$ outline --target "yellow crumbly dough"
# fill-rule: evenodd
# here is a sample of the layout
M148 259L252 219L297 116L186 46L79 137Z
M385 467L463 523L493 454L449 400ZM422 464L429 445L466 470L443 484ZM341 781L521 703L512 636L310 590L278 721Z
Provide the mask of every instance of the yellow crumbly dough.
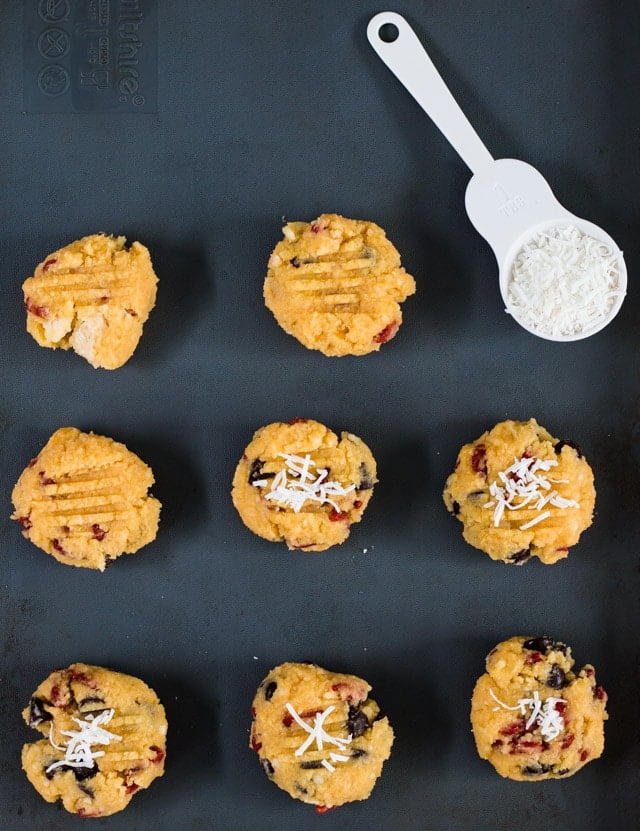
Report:
M569 548L577 542L582 532L591 525L595 502L594 474L575 442L556 440L533 419L526 421L503 421L460 450L453 474L448 477L443 494L445 505L464 525L463 536L467 542L488 554L492 559L519 565L536 555L544 564L552 564L568 555Z
M267 276L264 285L264 300L281 327L308 348L318 350L329 356L363 355L377 350L397 333L402 321L401 303L415 291L415 281L400 264L400 255L379 226L371 222L349 219L333 214L323 214L313 222L289 222L283 229L284 239L277 244L269 260Z
M161 504L147 492L155 480L151 469L126 447L110 438L65 427L56 431L35 459L31 460L14 487L12 498L15 511L11 516L23 526L23 536L64 564L102 570L121 554L134 552L156 538Z
M232 500L246 526L256 534L270 541L285 541L289 548L310 551L321 551L347 540L352 523L359 522L370 499L377 479L375 458L362 440L350 433L343 432L340 437L315 420L296 419L289 423L274 423L257 430L238 464L233 480ZM323 495L321 487L307 489L316 496L307 498L300 507L279 497L296 499L301 489L302 478L307 485L322 475L321 470L327 471L322 484L327 492ZM301 476L295 473L282 454L288 454L302 460L309 456L308 472ZM286 489L277 487L286 478Z
M491 762L501 776L520 781L530 781L571 776L589 762L599 757L604 750L604 722L608 717L606 710L607 694L597 683L593 666L587 664L576 674L572 669L574 662L569 647L546 636L533 638L515 637L501 643L488 654L486 661L486 673L479 678L473 693L471 707L471 723L479 756Z
M76 662L66 669L56 670L37 688L22 715L26 723L40 732L46 738L24 745L22 752L22 766L30 782L47 802L61 801L66 810L84 817L99 817L111 815L125 808L138 790L149 786L152 781L164 773L167 725L164 709L153 690L137 678L107 669Z
M356 676L331 672L312 664L284 663L271 671L260 685L253 702L250 746L257 753L266 775L292 797L316 806L321 810L368 798L382 770L384 761L390 756L394 735L387 718L381 717L377 703L369 698L370 684Z
M144 324L155 303L157 279L153 269L148 249L138 242L133 242L129 249L125 247L125 238L94 233L49 254L22 286L27 314L27 330L42 347L72 349L95 367L115 369L123 365L132 355L141 337Z

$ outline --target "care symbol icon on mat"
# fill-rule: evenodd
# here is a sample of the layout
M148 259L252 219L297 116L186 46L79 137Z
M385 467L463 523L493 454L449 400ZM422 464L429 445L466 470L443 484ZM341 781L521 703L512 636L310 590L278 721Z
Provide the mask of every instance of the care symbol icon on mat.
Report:
M40 71L38 78L38 87L43 94L52 97L60 95L68 90L70 83L69 74L65 68L59 65L51 64Z
M58 22L65 19L70 13L71 9L69 0L40 0L38 11L40 17L47 22Z
M69 51L70 41L68 35L62 30L58 28L50 28L43 31L38 40L38 48L41 55L46 58L54 59L63 57Z

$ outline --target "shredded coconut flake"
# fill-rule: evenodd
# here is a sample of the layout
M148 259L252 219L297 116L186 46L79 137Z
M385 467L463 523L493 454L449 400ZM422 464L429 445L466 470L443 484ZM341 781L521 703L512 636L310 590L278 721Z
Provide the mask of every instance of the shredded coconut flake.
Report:
M342 751L351 743L352 737L343 738L330 735L324 728L325 719L336 709L334 705L327 707L324 711L316 713L313 720L313 727L304 721L288 701L285 706L298 725L309 734L305 740L295 751L294 756L300 756L315 742L317 750L322 751L325 744L333 745ZM345 762L349 760L348 756L331 751L328 759L321 760L321 764L331 773L335 772L335 768L332 762Z
M575 335L587 331L609 313L613 305L624 293L619 287L619 271L622 255L621 251L569 225L556 227L537 235L521 249L514 261L507 290L508 300L518 320L542 334L554 337Z
M579 502L560 496L552 485L568 482L565 480L554 479L545 475L553 467L558 466L558 461L554 459L541 460L535 457L524 456L519 459L514 459L514 463L504 471L498 472L498 480L491 483L489 493L493 498L483 506L494 509L494 526L498 528L505 510L514 511L525 508L538 511L539 515L519 526L520 530L525 530L551 516L550 510L541 511L545 506L550 505L562 509L579 507Z
M285 459L286 466L274 476L269 490L264 497L291 509L295 512L299 512L307 500L321 504L330 504L335 510L339 510L339 506L331 497L344 496L355 489L355 483L345 487L335 481L327 481L328 471L324 469L315 470L316 466L308 453L303 457L297 455L280 453L280 457ZM254 486L264 488L268 487L270 481L264 478L253 482Z
M510 710L519 710L522 715L526 715L528 708L531 712L524 726L527 731L535 724L540 728L540 733L545 740L550 741L556 738L564 728L564 719L555 707L557 703L566 703L565 699L551 696L542 702L537 691L532 692L532 697L519 699L515 706L509 706L498 699L490 687L489 693L499 706L494 711L502 708Z
M121 741L122 737L108 731L101 725L109 723L113 717L114 709L104 711L95 717L90 713L85 720L74 717L71 719L79 726L79 730L61 731L62 735L70 737L60 746L55 743L53 737L53 723L50 728L49 739L50 743L54 748L65 752L64 758L49 765L44 773L48 773L58 767L65 766L79 768L92 768L95 763L95 759L105 755L104 751L95 751L91 749L92 745L109 745L111 741Z

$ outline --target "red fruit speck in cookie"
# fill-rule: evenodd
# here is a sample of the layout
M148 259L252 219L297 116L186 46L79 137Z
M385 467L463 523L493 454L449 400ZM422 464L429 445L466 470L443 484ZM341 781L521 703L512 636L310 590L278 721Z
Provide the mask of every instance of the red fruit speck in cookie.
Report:
M355 500L353 504L354 509L356 509L356 510L362 507L362 503L363 504L361 500Z
M524 721L517 721L510 724L499 730L499 734L506 736L521 734L525 732L525 725Z
M44 471L40 471L39 474L40 484L44 486L49 485L55 484L55 480L47 476Z
M292 419L287 422L288 425L292 425L300 423L306 423L308 419L301 417L297 417Z
M43 263L43 267L42 268L43 272L48 270L51 266L57 262L57 258L49 258Z
M399 323L394 320L386 326L377 334L373 337L373 341L380 344L386 343L396 335L399 329Z
M527 654L525 660L525 664L531 665L540 661L543 659L543 655L539 652L531 652Z
M574 734L568 732L562 740L561 745L561 749L565 749L569 747L573 742L575 738Z
M53 539L52 542L52 546L56 552L57 551L60 554L64 556L69 556L67 551L63 548L58 539Z
M598 685L594 691L594 696L596 699L606 701L607 699L607 694L602 686Z
M29 462L27 466L28 468L32 468L37 462L38 461L38 457L37 456L32 459Z
M341 700L346 701L353 701L362 702L366 697L367 691L364 686L351 683L342 682L331 686L332 691L336 692Z
M323 814L335 808L335 806L322 806L318 805L314 807L317 814Z
M312 233L317 234L326 229L327 226L325 226L318 222L313 222L310 227L310 229Z
M586 749L582 749L584 750L581 750L579 758L580 758L580 761L586 761L589 755L589 751Z
M44 319L48 318L49 314L49 310L47 306L43 305L38 305L34 303L28 296L25 300L25 306L28 312L33 315L40 318Z
M344 521L349 522L349 518L348 513L337 510L333 508L329 514L329 521Z
M84 672L78 670L71 669L69 672L69 677L70 681L78 682L92 689L98 689L98 685L89 675Z
M101 812L97 811L90 811L84 808L78 808L77 814L82 817L96 817L101 816Z
M131 794L135 792L139 789L140 786L134 783L135 784L128 785L125 789L125 793L127 794Z
M487 471L486 454L486 447L482 444L475 445L471 460L471 467L474 472L482 474L486 476Z
M305 719L309 719L313 718L321 712L320 707L315 709L309 710L299 713L300 718ZM282 724L286 727L290 727L294 720L292 715L287 712L282 720Z
M256 753L261 749L262 745L262 743L257 741L257 740L254 735L251 738L251 747Z
M528 754L534 751L542 752L545 748L544 742L540 741L517 741L509 752L513 755L524 754Z
M104 530L97 524L92 524L92 537L98 541L102 541L108 532Z
M54 684L51 689L50 699L54 707L63 708L71 701L70 692L67 687L63 692L58 684Z
M154 755L149 761L153 763L159 763L163 761L166 755L164 750L155 745L150 747L150 751L154 751Z

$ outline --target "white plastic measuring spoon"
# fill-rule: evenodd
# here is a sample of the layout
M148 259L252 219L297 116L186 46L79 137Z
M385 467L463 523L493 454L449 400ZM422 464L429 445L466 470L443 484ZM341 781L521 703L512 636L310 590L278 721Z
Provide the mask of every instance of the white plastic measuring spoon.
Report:
M499 286L506 309L523 328L537 336L556 341L572 341L587 337L601 330L616 316L623 302L627 285L627 272L622 254L613 239L600 227L571 213L558 202L544 177L530 165L515 159L494 159L465 116L407 21L396 12L383 12L374 16L368 24L367 33L370 44L382 60L431 118L473 173L466 190L465 203L470 221L493 249L499 266ZM610 275L613 289L601 313L584 326L568 331L549 331L533 323L509 290L514 262L522 248L540 233L569 226L575 228L579 234L594 238L610 249L613 263Z

